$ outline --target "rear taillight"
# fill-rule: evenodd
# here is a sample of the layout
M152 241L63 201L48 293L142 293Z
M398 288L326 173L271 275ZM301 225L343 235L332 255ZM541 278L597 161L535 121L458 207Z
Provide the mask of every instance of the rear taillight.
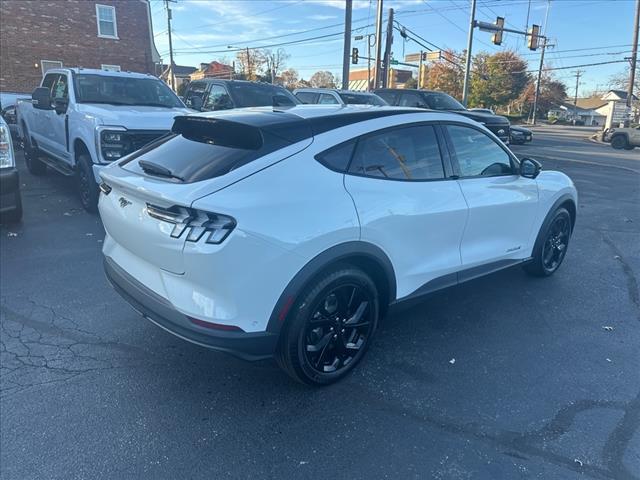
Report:
M15 160L11 140L11 135L9 130L7 126L3 124L0 124L0 168L15 167Z
M205 243L214 244L219 244L223 242L233 230L237 224L232 217L215 213L179 206L174 206L167 208L157 206L147 203L146 211L149 216L174 225L170 235L174 238L181 238L184 234L186 237L186 241L197 242L204 238Z

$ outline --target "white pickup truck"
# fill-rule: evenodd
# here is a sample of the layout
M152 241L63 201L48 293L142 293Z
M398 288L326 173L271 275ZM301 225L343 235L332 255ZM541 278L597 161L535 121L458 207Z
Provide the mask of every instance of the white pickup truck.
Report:
M31 100L17 101L17 120L27 168L34 175L44 174L49 167L65 175L76 177L82 205L89 212L97 211L99 172L100 168L140 148L169 131L173 124L174 117L191 112L165 83L150 75L77 68L61 68L47 71L40 86L34 90Z

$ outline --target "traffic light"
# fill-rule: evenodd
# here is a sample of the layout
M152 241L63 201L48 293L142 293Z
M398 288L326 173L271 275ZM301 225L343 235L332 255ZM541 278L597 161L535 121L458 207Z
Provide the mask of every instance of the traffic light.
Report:
M357 64L359 59L358 48L352 48L352 52L351 56L352 64Z
M492 38L492 42L496 45L501 45L502 41L503 31L505 21L504 17L500 17L498 16L495 23L496 27L500 29L493 34Z
M535 50L538 48L539 40L539 34L540 26L535 24L529 29L528 36L528 48L531 50Z

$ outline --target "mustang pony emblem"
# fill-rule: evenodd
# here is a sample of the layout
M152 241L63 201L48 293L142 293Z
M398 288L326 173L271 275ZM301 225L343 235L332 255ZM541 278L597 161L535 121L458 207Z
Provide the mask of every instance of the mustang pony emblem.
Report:
M120 207L123 208L127 206L133 204L125 198L120 196L119 201Z

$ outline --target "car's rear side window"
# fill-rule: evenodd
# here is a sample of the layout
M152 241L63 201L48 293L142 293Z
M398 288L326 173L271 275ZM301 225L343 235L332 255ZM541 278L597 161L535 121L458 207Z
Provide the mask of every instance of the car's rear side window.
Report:
M352 156L356 141L352 140L334 147L319 154L315 157L317 160L328 168L332 170L344 173L347 169Z
M309 92L299 92L294 95L303 103L306 104L313 104L317 103L317 100L319 95L317 93Z
M381 132L365 136L359 139L349 170L352 174L396 180L415 181L444 179L444 170L439 145L434 127L430 125L413 125L385 130Z

